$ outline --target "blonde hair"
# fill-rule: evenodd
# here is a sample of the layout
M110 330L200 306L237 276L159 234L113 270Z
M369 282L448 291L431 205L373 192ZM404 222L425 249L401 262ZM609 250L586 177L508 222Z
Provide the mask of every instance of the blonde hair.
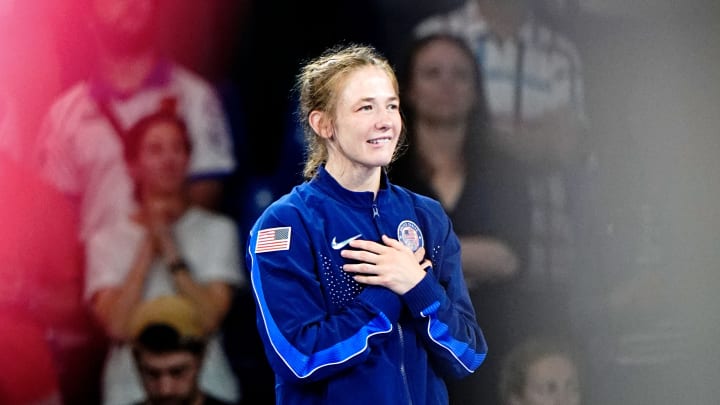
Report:
M355 44L337 45L324 51L320 56L309 61L301 69L296 79L295 89L299 95L298 117L303 129L306 147L306 156L303 174L305 179L312 179L317 173L319 167L328 160L328 151L325 142L312 128L309 123L309 116L312 111L322 111L328 113L330 117L334 117L338 93L346 77L357 69L368 66L375 66L381 68L391 79L395 92L399 95L399 87L396 75L388 60L372 46ZM404 145L404 126L397 146Z

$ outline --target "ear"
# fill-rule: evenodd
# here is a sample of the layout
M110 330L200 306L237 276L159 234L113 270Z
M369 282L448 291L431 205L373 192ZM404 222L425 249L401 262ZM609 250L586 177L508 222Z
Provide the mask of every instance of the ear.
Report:
M317 110L313 110L309 115L308 120L309 124L314 131L321 137L325 139L331 139L334 133L330 120L327 113Z

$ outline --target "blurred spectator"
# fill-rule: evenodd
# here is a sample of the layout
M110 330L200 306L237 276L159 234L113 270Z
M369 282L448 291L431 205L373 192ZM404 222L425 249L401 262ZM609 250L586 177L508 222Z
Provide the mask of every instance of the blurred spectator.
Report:
M500 380L498 388L499 397L502 405L540 405L544 404L561 405L578 405L582 403L582 381L580 364L571 342L563 339L547 336L531 336L516 345L503 359Z
M148 399L136 405L184 404L193 405L227 405L230 404L202 391L199 385L199 376L205 356L205 352L208 341L204 332L203 323L200 312L190 300L174 295L165 295L142 303L133 314L130 320L129 333L131 340L134 362L143 384Z
M401 73L404 111L408 134L409 150L392 166L392 177L402 184L438 199L454 220L455 229L459 233L464 250L463 267L470 287L485 282L505 279L514 275L516 263L513 253L502 242L483 236L488 231L484 216L492 214L481 211L486 210L482 177L493 174L482 172L490 165L482 159L489 155L483 142L487 142L489 121L479 69L471 51L459 37L442 34L436 34L418 40L410 49L405 68Z
M142 301L161 295L175 293L192 301L201 313L204 331L210 336L205 363L200 377L201 387L205 392L228 402L238 402L240 396L239 387L221 345L220 327L231 305L233 288L239 287L245 282L240 265L239 246L236 226L231 219L201 208L191 202L186 192L186 177L193 145L185 123L176 115L173 104L168 104L154 114L142 118L127 133L124 150L129 171L135 182L137 209L125 218L95 233L88 242L85 296L110 338L115 342L106 360L103 381L104 404L122 404L142 400L143 391L132 363L127 331L130 315Z
M492 123L491 142L499 152L511 159L504 169L517 172L523 184L524 191L504 206L494 207L508 213L500 218L511 220L505 226L507 232L523 236L514 247L520 259L519 277L513 290L513 307L507 309L513 318L516 338L541 330L569 329L568 301L574 279L578 277L578 233L580 192L575 188L583 184L588 154L584 151L586 121L583 97L583 80L579 55L572 42L538 18L529 0L467 0L464 5L445 14L431 17L417 25L415 33L419 35L440 31L453 32L467 40L483 68L483 76Z
M228 126L217 94L207 81L161 54L155 46L155 36L158 0L88 0L82 11L97 44L92 76L72 86L54 102L44 120L39 136L37 158L44 174L61 190L73 199L81 213L81 236L85 241L93 231L126 215L132 208L132 184L122 158L122 139L124 132L142 116L156 110L165 99L175 100L192 136L193 152L189 174L192 181L188 191L192 200L205 207L214 208L219 205L224 177L234 170L235 162Z
M439 200L450 216L461 243L464 275L468 284L476 314L492 353L503 353L508 342L506 315L504 301L512 298L506 283L517 275L517 258L512 248L516 241L507 239L508 232L499 232L498 227L510 225L502 219L493 218L503 213L501 196L518 187L519 181L509 176L510 172L501 169L499 155L487 141L491 130L480 69L471 50L461 38L450 34L439 33L420 38L411 44L401 70L401 97L407 132L409 148L391 167L390 175L397 183ZM480 369L466 379L448 382L451 403L466 403L472 400L485 403L494 397L499 365L497 355L490 354Z

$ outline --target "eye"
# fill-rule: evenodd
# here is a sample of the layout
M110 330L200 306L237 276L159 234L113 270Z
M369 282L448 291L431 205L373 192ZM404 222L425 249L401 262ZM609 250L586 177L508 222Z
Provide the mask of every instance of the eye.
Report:
M153 368L145 367L141 367L140 369L140 373L147 378L154 380L155 380L159 379L162 375L163 374L162 370L158 370Z
M163 148L160 144L154 142L152 143L148 143L144 146L145 152L148 155L152 156L156 156L160 154Z
M441 69L435 66L431 66L427 67L423 67L418 70L418 75L422 78L426 80L436 79L440 77L441 75Z
M389 110L398 110L399 108L399 104L397 103L392 103L387 106L388 111Z
M358 111L371 111L373 107L369 104L365 104L367 105L363 105L358 108Z
M471 70L461 68L457 68L452 71L452 75L455 80L465 82L469 82L473 80L473 74Z
M169 371L169 375L174 378L178 378L182 376L187 370L187 369L180 367L176 368L171 368Z

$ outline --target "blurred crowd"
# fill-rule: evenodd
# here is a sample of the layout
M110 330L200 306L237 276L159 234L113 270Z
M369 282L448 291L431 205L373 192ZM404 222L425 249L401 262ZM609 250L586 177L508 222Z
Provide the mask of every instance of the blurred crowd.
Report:
M471 378L447 382L451 404L715 404L718 400L716 287L718 283L718 176L720 83L714 70L720 60L717 27L720 8L711 1L698 0L625 14L587 12L583 2L543 0L346 1L114 0L0 1L0 318L0 404L140 404L174 400L180 403L275 404L273 378L258 337L250 280L243 260L248 231L263 209L302 181L304 147L292 85L300 63L334 43L371 43L397 68L408 149L386 169L393 182L438 200L449 215L462 244L464 278L490 351L485 362ZM151 331L150 318L164 316L173 328Z

